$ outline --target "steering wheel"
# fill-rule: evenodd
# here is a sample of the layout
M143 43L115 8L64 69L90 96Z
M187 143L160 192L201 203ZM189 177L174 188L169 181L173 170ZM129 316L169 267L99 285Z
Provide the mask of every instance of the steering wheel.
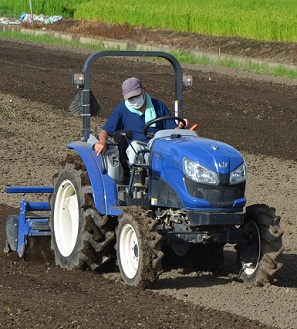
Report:
M144 128L144 136L145 134L146 138L150 138L149 139L153 138L153 134L152 136L150 135L147 136L148 129L151 125L160 121L167 120L176 120L183 123L184 127L186 125L186 121L182 118L181 117L169 116L162 116L164 117L159 117L152 120L147 123Z

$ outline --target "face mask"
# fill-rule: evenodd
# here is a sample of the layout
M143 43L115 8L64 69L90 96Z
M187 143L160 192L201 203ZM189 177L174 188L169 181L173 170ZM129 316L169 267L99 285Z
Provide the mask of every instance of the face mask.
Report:
M145 100L142 94L140 95L127 100L128 105L134 108L134 109L139 110L143 105L145 101Z

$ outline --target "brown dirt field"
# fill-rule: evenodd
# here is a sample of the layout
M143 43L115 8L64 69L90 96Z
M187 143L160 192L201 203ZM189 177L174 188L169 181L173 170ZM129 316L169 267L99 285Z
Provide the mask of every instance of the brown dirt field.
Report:
M124 286L116 270L103 274L78 271L65 271L55 266L51 257L40 257L39 263L29 252L27 261L18 258L15 253L0 253L0 323L2 328L96 328L208 328L296 328L297 300L297 230L296 219L297 174L296 141L297 109L296 81L256 76L209 67L183 65L183 72L193 75L194 86L184 92L184 115L192 123L199 122L198 135L227 142L241 151L247 162L249 173L247 188L248 204L266 203L276 208L278 214L282 217L281 224L285 231L284 244L283 266L274 284L260 288L247 286L237 281L237 271L234 266L235 252L231 247L225 249L226 263L216 272L186 272L179 269L164 271L156 287L150 291ZM17 195L5 193L5 185L52 185L52 175L59 170L59 161L65 158L67 142L81 138L81 118L69 116L68 107L76 89L71 84L71 74L80 71L89 53L85 51L0 39L0 61L2 69L0 83L0 131L1 145L0 154L1 174L0 193L0 246L5 246L5 221L8 214L17 213L20 200L24 197L32 201L47 199L42 195ZM142 78L150 94L162 99L169 107L173 106L173 83L171 69L168 65L154 61L108 58L95 65L98 73L92 78L92 88L101 106L100 118L93 118L91 124L94 131L98 130L112 109L121 99L120 85L126 77L135 75Z

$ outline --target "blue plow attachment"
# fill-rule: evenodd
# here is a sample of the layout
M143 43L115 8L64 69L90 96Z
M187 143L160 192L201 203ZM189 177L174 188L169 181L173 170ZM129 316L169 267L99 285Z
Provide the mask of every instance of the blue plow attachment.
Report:
M28 212L50 212L50 202L30 202L24 199L20 202L20 212L18 216L12 215L7 218L6 229L6 234L7 238L4 251L7 253L10 251L16 251L19 257L23 257L26 249L28 236L50 236L51 232L48 225L50 216L41 216L29 215ZM33 193L54 193L54 186L9 186L5 189L7 193L18 193L22 194Z

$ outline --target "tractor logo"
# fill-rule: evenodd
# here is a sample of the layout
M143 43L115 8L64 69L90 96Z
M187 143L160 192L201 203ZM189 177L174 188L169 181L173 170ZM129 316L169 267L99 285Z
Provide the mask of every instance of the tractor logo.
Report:
M228 162L221 162L218 164L220 168L228 168Z

